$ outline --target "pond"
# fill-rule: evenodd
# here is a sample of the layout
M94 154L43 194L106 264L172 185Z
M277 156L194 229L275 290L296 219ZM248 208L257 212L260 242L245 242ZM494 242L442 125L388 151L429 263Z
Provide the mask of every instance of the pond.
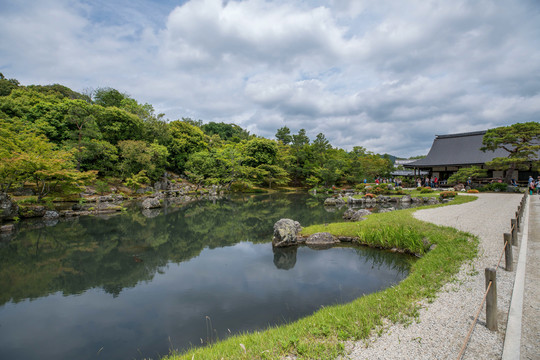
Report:
M270 325L283 324L313 313L322 306L348 302L358 297L393 285L407 276L412 259L407 256L367 248L339 247L326 250L315 250L305 247L273 251L271 244L273 224L281 218L292 218L304 225L339 221L345 208L327 211L322 205L324 199L302 194L274 194L270 195L235 196L213 201L199 201L180 208L167 208L152 212L132 211L108 218L84 217L61 221L53 226L38 226L17 232L10 241L0 242L0 359L126 359L159 358L173 349L183 350L193 346L200 346L236 333L264 329Z

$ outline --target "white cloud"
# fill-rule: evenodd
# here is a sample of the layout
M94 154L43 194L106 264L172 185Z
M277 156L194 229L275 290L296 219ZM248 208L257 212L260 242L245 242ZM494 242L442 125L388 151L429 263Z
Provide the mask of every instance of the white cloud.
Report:
M78 91L90 87L111 86L128 93L141 102L148 102L172 119L186 116L207 121L234 122L257 134L272 138L277 128L286 125L294 131L304 127L312 139L319 132L324 132L333 145L350 149L357 144L373 151L405 155L427 153L435 134L475 130L525 121L537 121L540 103L540 7L536 1L429 1L413 0L400 2L344 0L299 2L251 0L239 1L191 0L174 7L174 0L157 4L144 0L114 2L75 0L22 1L0 5L0 71L25 83L62 83Z

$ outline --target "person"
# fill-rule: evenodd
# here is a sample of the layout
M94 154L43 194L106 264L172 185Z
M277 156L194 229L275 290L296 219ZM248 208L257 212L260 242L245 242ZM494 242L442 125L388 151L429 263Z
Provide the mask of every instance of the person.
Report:
M530 195L533 195L534 189L535 191L536 184L534 180L534 179L531 181L529 181L529 191Z
M536 194L539 195L540 195L540 176L538 176L538 178L536 182Z
M470 176L467 180L467 186L471 187L472 183L472 180Z
M511 185L515 187L519 186L518 185L515 179L511 179Z

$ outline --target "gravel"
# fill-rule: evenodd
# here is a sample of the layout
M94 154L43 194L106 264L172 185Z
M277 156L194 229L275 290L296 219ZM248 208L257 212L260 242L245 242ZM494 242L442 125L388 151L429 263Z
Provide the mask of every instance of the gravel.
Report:
M463 265L455 280L446 284L432 303L423 302L418 320L407 326L400 324L388 324L381 336L374 335L366 340L347 344L348 359L457 359L467 334L483 297L485 289L484 268L489 267L496 268L503 246L503 233L510 232L510 219L514 217L522 195L508 194L478 194L478 200L460 205L421 210L415 213L416 218L439 225L450 226L477 235L480 241L478 258ZM504 257L497 273L498 331L489 331L485 326L485 310L482 311L462 359L501 359L504 337L515 273L504 271ZM518 252L514 247L514 259Z

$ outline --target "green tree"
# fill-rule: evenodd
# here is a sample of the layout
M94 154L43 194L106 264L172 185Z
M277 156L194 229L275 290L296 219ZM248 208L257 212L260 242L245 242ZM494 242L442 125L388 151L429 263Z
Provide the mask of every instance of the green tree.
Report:
M53 84L51 85L30 85L26 88L48 95L51 95L62 99L64 98L73 100L78 99L83 100L87 102L91 102L89 97L87 95L81 94L65 86L58 84Z
M512 177L514 170L518 168L533 166L538 168L539 155L540 151L540 123L536 122L529 122L525 123L518 123L508 126L500 127L488 130L483 138L483 144L482 151L494 151L498 149L503 149L508 153L508 157L501 157L493 159L493 161L486 163L489 167L506 170L505 182L509 183Z
M210 136L215 135L219 135L222 140L236 142L249 139L249 132L243 129L239 126L235 124L227 124L222 122L218 123L214 122L210 122L201 126L200 126L204 133Z
M10 95L12 91L20 86L19 82L15 79L6 79L2 73L0 73L0 97L2 96L6 96Z
M319 133L316 137L312 144L313 148L316 153L324 154L327 150L331 149L332 147L329 141L328 141L323 133Z
M280 141L284 144L287 145L291 143L292 141L292 137L290 133L290 129L287 127L285 126L278 129L275 135L276 139Z
M106 107L113 107L122 108L122 101L128 97L127 95L121 93L117 90L109 87L104 87L106 88L101 88L97 89L94 93L94 103L101 106Z
M61 188L66 192L77 190L78 186L95 179L96 172L86 172L82 173L75 170L73 160L73 153L69 151L59 150L46 137L24 127L21 123L9 123L4 120L0 120L0 174L0 181L3 191L7 191L13 183L31 181L35 184L39 201L50 192Z
M229 186L234 182L241 180L248 180L251 167L246 165L247 159L244 148L246 144L238 143L225 144L222 148L216 150L216 158L222 163L224 168L222 178L222 183Z
M81 161L81 169L86 170L98 170L101 175L113 175L117 172L118 152L118 148L107 141L96 139L91 139L84 143L80 159Z
M215 153L208 150L204 150L199 152L191 154L185 165L185 173L190 181L197 184L197 188L204 184L219 184L226 180L226 167L222 160L217 157Z
M292 146L297 148L302 147L305 145L308 145L310 141L306 134L306 133L305 129L300 129L297 135L293 135L292 138Z
M169 162L171 166L179 171L183 171L187 160L191 154L207 149L208 145L204 134L201 129L184 121L177 120L169 123L169 129L171 136L171 140L168 145L169 155Z
M75 100L71 105L66 116L68 121L76 127L75 131L77 139L77 170L81 171L81 167L83 144L83 136L87 134L87 137L101 137L95 121L94 112L93 108L87 103L81 100Z
M246 143L245 152L247 159L246 163L247 165L255 168L256 167L263 164L270 165L274 165L276 162L278 151L278 147L275 141L263 138L254 138Z
M300 129L297 135L292 135L291 155L294 159L290 171L291 177L294 184L299 185L312 174L312 164L310 164L312 155L310 146L309 145L310 141L306 134L305 129Z
M125 140L141 140L143 136L143 121L137 116L117 107L110 107L104 108L99 106L94 109L96 109L96 113L95 117L100 130L103 135L103 139L115 145L120 141Z
M457 172L450 176L447 181L451 184L461 183L465 183L469 178L473 179L485 177L487 176L487 170L481 168L477 166L472 166L470 167L460 168Z
M118 146L120 150L120 162L119 166L123 177L128 177L141 171L144 170L149 178L152 180L157 180L164 172L167 165L167 161L168 153L167 148L156 143L150 144L143 141L131 140L127 140L119 142Z

